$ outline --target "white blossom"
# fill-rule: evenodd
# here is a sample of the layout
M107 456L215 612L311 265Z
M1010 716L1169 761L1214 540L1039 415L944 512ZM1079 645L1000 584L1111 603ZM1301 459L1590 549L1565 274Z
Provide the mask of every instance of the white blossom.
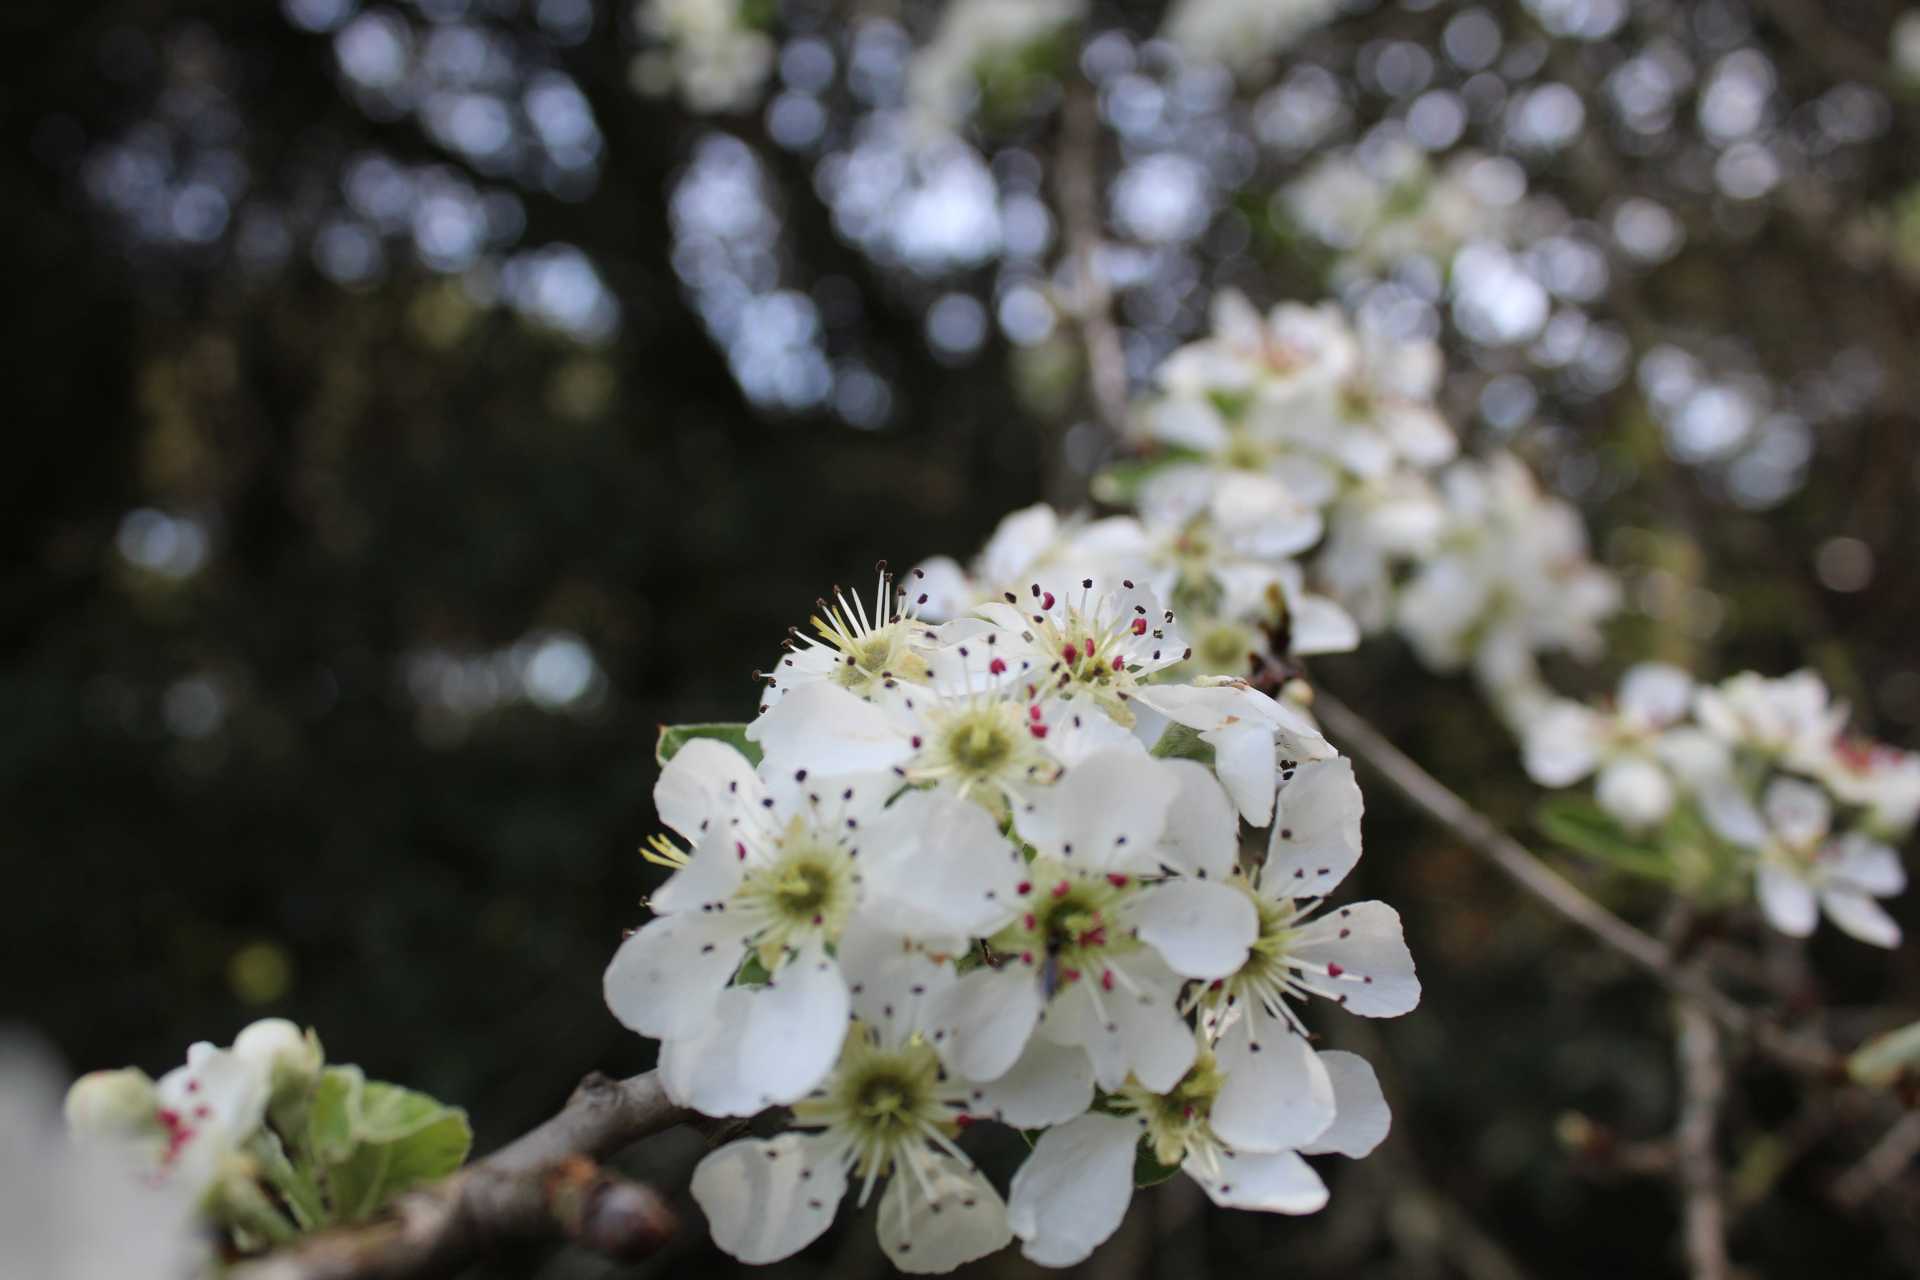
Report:
M1847 722L1847 706L1833 701L1823 681L1812 671L1803 670L1784 677L1768 678L1753 672L1742 672L1715 686L1702 686L1695 697L1695 715L1701 724L1732 747L1759 754L1797 772L1818 776L1830 761L1832 747Z
M1895 850L1859 831L1833 835L1831 803L1817 786L1795 778L1777 777L1769 784L1758 809L1742 790L1732 784L1707 792L1702 804L1709 822L1722 837L1753 852L1755 885L1762 912L1774 927L1797 938L1812 934L1822 912L1838 928L1863 942L1890 948L1899 944L1901 929L1875 900L1898 895L1905 887L1905 871Z

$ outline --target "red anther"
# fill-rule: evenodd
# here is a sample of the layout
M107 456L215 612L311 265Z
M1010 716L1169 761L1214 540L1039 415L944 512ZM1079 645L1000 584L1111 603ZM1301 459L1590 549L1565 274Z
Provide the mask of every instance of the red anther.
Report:
M1132 634L1138 636L1146 634L1148 627L1147 620L1143 617L1136 617L1131 624L1131 628Z
M1041 720L1043 713L1041 707L1037 705L1030 705L1028 713L1029 719L1036 722Z
M820 914L815 914L812 918L811 923L815 926L820 926L823 922L823 916Z
M1026 895L1032 890L1031 882L1027 881L1021 881L1017 887L1016 892L1021 895Z
M1021 953L1021 960L1023 964L1030 966L1034 963L1034 954L1030 951L1026 951Z
M1070 665L1078 661L1079 657L1079 653L1075 646L1069 643L1063 647L1062 653L1063 660Z
M1064 984L1075 982L1081 977L1080 971L1073 969L1063 969L1060 973L1061 982Z
M1107 970L1102 973L1101 982L1102 990L1111 991L1114 986L1114 977L1111 970Z
M1083 642L1083 647L1084 653L1087 658L1092 658L1095 653L1095 643L1091 637L1086 637Z
M1123 874L1117 873L1108 873L1107 877L1110 883L1115 887L1125 887L1129 881L1129 877Z
M973 1117L964 1113L954 1116L954 1122L956 1127L964 1131L975 1122Z
M1118 671L1123 670L1125 666L1125 660L1124 656L1116 654L1112 662L1112 666L1113 670Z
M1183 1119L1191 1120L1195 1114L1195 1108L1191 1103L1183 1107Z
M200 1082L197 1080L189 1080L185 1087L187 1092L192 1093L197 1093L200 1088Z
M1093 929L1081 934L1077 940L1079 945L1088 948L1096 948L1104 946L1106 942L1104 926L1098 926Z
M922 746L922 738L917 735L910 737L910 745L912 749L917 750Z
M1050 592L1045 592L1043 596L1042 603L1043 611L1049 610L1054 606L1055 600L1055 596Z
M1065 897L1071 891L1071 885L1069 881L1062 879L1051 891L1052 896L1057 899Z
M1006 672L1007 666L1004 660L996 657L989 663L989 670L991 674L996 675Z
M1048 727L1042 724L1035 723L1029 725L1030 734L1037 739L1044 739L1048 733Z
M748 855L743 842L736 841L736 851L739 860L745 860Z
M1031 932L1037 928L1037 919L1035 915L1031 914L1027 914L1024 918L1024 927Z
M1344 971L1343 967L1336 963L1329 962L1327 966L1327 972L1329 977L1338 978Z
M1211 982L1209 986L1209 990L1218 990L1222 988L1224 984L1224 979L1216 979Z

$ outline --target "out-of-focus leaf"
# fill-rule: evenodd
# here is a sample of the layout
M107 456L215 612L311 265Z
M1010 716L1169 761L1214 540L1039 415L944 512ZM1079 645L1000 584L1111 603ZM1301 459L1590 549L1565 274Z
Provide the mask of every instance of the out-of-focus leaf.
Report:
M1541 802L1535 813L1536 826L1551 840L1624 872L1665 881L1673 879L1674 866L1662 843L1652 843L1629 832L1590 799L1576 795L1555 795Z
M1168 1180L1180 1171L1179 1166L1162 1164L1143 1142L1137 1149L1134 1171L1134 1185L1139 1188L1150 1187Z
M309 1145L328 1199L332 1222L349 1222L367 1219L405 1190L455 1171L471 1149L472 1131L464 1111L444 1105L426 1094L385 1083L367 1081L357 1067L330 1067L322 1078L309 1114Z
M1215 760L1215 748L1203 740L1200 731L1184 725L1174 724L1168 726L1152 749L1152 755L1165 759L1184 759L1197 761L1211 768Z
M1847 1066L1850 1077L1859 1084L1880 1087L1890 1087L1905 1078L1920 1074L1920 1022L1915 1022L1870 1039L1849 1056Z

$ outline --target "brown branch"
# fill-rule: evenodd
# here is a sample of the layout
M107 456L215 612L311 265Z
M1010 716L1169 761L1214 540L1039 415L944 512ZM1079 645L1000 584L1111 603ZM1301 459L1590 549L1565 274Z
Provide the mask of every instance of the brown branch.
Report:
M1066 87L1054 164L1063 235L1074 284L1073 309L1087 363L1087 383L1096 418L1112 438L1120 438L1128 420L1128 377L1124 349L1112 312L1112 291L1098 264L1098 253L1104 237L1098 176L1100 125L1097 92L1091 84L1076 76ZM1070 506L1081 494L1051 494L1056 505ZM1055 466L1064 466L1064 459L1054 459Z
M1678 964L1668 946L1619 917L1549 867L1391 743L1377 729L1330 694L1316 688L1313 709L1333 737L1382 776L1397 791L1534 896L1675 991L1695 1001L1727 1031L1747 1041L1779 1065L1804 1074L1837 1079L1844 1075L1844 1061L1826 1046L1781 1027L1728 997L1697 972Z
M505 1241L564 1237L620 1259L636 1259L655 1252L673 1233L674 1215L656 1192L601 1170L593 1161L691 1118L667 1098L654 1072L620 1081L596 1073L585 1078L560 1112L504 1148L441 1181L402 1196L383 1219L365 1225L326 1230L288 1248L230 1270L230 1280L386 1280L447 1274Z
M1857 1210L1883 1188L1900 1176L1920 1153L1920 1112L1910 1112L1890 1127L1880 1139L1857 1164L1836 1180L1831 1191L1834 1201L1844 1209Z
M1674 1138L1676 1180L1682 1192L1685 1251L1693 1280L1726 1280L1731 1273L1726 1247L1727 1218L1723 1176L1717 1148L1717 1130L1726 1081L1717 1022L1695 1001L1684 996L1674 1003L1677 1027L1676 1054L1680 1080L1680 1103Z

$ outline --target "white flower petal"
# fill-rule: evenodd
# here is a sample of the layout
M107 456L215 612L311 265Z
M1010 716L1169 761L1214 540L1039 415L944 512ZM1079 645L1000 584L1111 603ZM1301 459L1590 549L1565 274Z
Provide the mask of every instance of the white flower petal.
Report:
M831 1225L847 1187L844 1167L831 1156L830 1138L789 1132L768 1140L742 1139L712 1152L696 1166L690 1191L708 1219L713 1240L723 1251L746 1263L760 1265L788 1257L819 1237Z
M1304 1038L1280 1020L1250 1013L1236 1020L1221 1037L1215 1052L1227 1076L1211 1110L1211 1126L1222 1141L1242 1152L1269 1152L1296 1149L1324 1133L1335 1119L1336 1097L1326 1066Z
M1068 770L1056 784L1038 792L1031 803L1015 812L1015 822L1022 836L1044 854L1060 857L1073 865L1100 870L1149 860L1179 788L1177 778L1161 769L1153 758L1135 748L1101 751Z
M1595 786L1595 797L1599 806L1630 830L1640 830L1664 820L1672 810L1676 795L1672 782L1660 766L1642 756L1630 755L1615 759L1602 769Z
M1044 1133L1014 1177L1009 1193L1008 1216L1013 1233L1023 1240L1022 1253L1032 1262L1051 1267L1066 1267L1083 1261L1118 1229L1133 1195L1135 1152L1141 1128L1134 1119L1090 1113Z
M1352 615L1336 601L1319 595L1301 595L1289 600L1289 648L1292 653L1303 656L1353 651L1360 643L1360 629Z
M1044 1000L1033 970L1016 962L999 969L982 968L971 971L930 1000L926 1013L932 1042L949 1070L966 1079L978 1081L994 1080L1006 1072L1019 1058L1039 1016Z
M1763 799L1763 807L1768 821L1778 835L1789 844L1802 847L1813 844L1826 836L1831 824L1831 806L1824 791L1813 784L1792 778L1777 778L1768 786Z
M1242 817L1253 826L1264 826L1271 818L1277 772L1277 753L1271 733L1263 725L1242 723L1202 733L1201 738L1215 749L1215 774L1234 801Z
M897 1167L878 1208L878 1235L883 1251L900 1271L918 1274L944 1273L1002 1248L1012 1239L1006 1208L997 1192L975 1168L942 1152L924 1157L914 1174Z
M1281 788L1276 803L1266 862L1261 874L1261 891L1269 897L1324 897L1343 880L1360 859L1363 800L1349 759L1340 756L1330 760L1298 763L1290 780Z
M604 973L603 988L608 1007L622 1024L643 1035L667 1040L696 1034L706 1027L712 1018L713 1002L743 960L746 928L736 915L721 911L693 911L655 918L623 942Z
M1602 730L1602 719L1588 708L1572 701L1556 700L1541 712L1527 727L1524 742L1523 763L1528 776L1544 787L1564 787L1578 781L1594 769Z
M1398 913L1384 902L1364 901L1335 909L1299 928L1290 949L1289 956L1326 969L1327 973L1305 972L1296 975L1301 986L1344 1005L1350 1012L1371 1017L1397 1017L1418 1005L1420 988Z
M1820 903L1827 917L1839 928L1859 941L1889 949L1899 946L1902 934L1899 924L1868 894L1830 886L1820 893Z
M699 843L711 827L718 827L726 816L757 804L764 791L752 763L731 746L711 738L695 738L684 743L663 768L654 788L655 807L663 823L691 842Z
M1833 859L1826 869L1827 879L1836 885L1860 891L1875 897L1888 897L1902 892L1906 885L1906 875L1898 854L1893 848L1860 832L1850 832L1839 840L1832 849Z
M1336 1113L1333 1123L1315 1139L1300 1149L1306 1154L1339 1154L1354 1158L1364 1157L1379 1145L1390 1129L1391 1115L1372 1067L1365 1059L1349 1052L1329 1050L1318 1055L1333 1084Z
M1209 1178L1196 1159L1189 1157L1182 1165L1216 1204L1224 1207L1293 1214L1314 1213L1326 1204L1329 1194L1319 1175L1295 1152L1264 1154L1226 1152L1221 1162L1219 1179Z
M1155 855L1163 866L1190 874L1222 880L1231 874L1238 854L1238 817L1232 801L1208 768L1192 760L1171 759L1160 761L1159 768L1179 786L1166 818L1166 825Z
M1687 671L1671 664L1647 662L1635 665L1625 673L1619 689L1618 708L1620 713L1644 726L1663 726L1676 722L1685 716L1694 694L1694 681Z
M1025 865L1017 846L1006 838L987 809L950 791L908 791L867 828L860 845L864 897L887 915L895 931L922 939L967 938L992 934L1017 910L1017 890Z
M1094 1098L1093 1064L1084 1050L1076 1046L1062 1045L1037 1036L1030 1038L1018 1061L997 1079L977 1085L970 1092L969 1110L1018 1128L1029 1129L1060 1124L1087 1110Z
M1723 839L1747 849L1758 849L1767 843L1768 835L1765 821L1738 784L1729 779L1705 786L1698 794L1701 811L1709 826Z
M697 911L701 906L729 900L740 881L744 867L729 827L724 825L711 831L691 849L687 863L672 874L664 884L649 896L649 904L656 913L662 915Z
M1092 1061L1097 1082L1108 1091L1122 1087L1130 1072L1147 1088L1161 1092L1172 1088L1191 1066L1196 1053L1192 1032L1177 1011L1174 994L1179 981L1152 952L1138 952L1112 965L1114 982L1107 986L1103 974L1086 974L1061 988L1048 1005L1041 1031L1053 1042L1083 1046Z
M1174 972L1188 978L1208 979L1223 978L1237 971L1246 961L1248 949L1259 933L1258 917L1250 898L1238 889L1222 882L1175 878L1146 886L1125 910L1140 938L1158 951Z
M1811 935L1816 927L1818 915L1815 893L1805 879L1782 867L1763 863L1756 871L1756 889L1762 911L1773 927L1791 936L1804 937Z
M840 1054L850 1014L850 995L838 965L818 942L805 947L776 970L764 987L753 989L748 1018L738 1047L743 1083L762 1094L764 1105L791 1103L806 1095L831 1071Z
M913 940L894 931L896 920L867 908L850 920L838 942L837 959L852 998L852 1008L857 1017L880 1031L883 1044L899 1044L918 1031L928 1030L931 1004L958 980L953 966L934 959Z
M823 775L868 772L895 768L911 754L910 738L883 709L830 682L817 682L795 689L747 727L747 737L763 746L765 768L781 773L802 766Z
M675 1103L713 1117L755 1115L767 1105L758 1084L744 1077L739 1042L751 1015L752 989L730 986L713 999L711 1020L694 1036L661 1041L658 1067L664 1089Z

